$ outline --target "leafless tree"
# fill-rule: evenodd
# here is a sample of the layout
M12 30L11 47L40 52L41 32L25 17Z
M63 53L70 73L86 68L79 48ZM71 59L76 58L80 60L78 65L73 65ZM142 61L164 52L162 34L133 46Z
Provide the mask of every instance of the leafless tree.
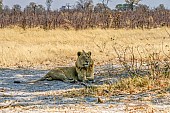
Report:
M123 28L130 29L147 29L165 26L170 27L170 10L165 8L163 5L159 5L159 6L151 10L148 6L140 4L137 5L134 11L128 10L112 10L101 2L102 3L99 3L94 6L93 1L91 0L79 0L76 5L77 6L71 6L68 4L65 5L65 8L61 8L58 10L51 10L47 11L44 6L32 2L23 9L25 10L21 10L21 7L18 5L14 5L14 6L11 10L8 6L4 6L2 11L0 14L0 27L3 28L10 26L19 26L23 28L23 29L37 27L48 29L62 28L67 29L73 29L80 30L78 29L97 28L105 28L103 29L110 28L119 29Z
M78 0L77 3L76 8L81 11L86 11L93 10L93 1L91 0Z
M130 4L130 7L133 12L134 6L134 4L138 4L141 0L125 0L126 3Z
M2 11L3 3L3 2L4 1L0 0L0 13Z
M47 10L48 12L50 10L52 2L54 1L52 0L46 0Z

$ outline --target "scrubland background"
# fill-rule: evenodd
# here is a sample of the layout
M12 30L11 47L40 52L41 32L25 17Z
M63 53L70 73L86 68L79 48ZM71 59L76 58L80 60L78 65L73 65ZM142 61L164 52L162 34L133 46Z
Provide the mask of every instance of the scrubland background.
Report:
M8 28L0 29L0 67L35 67L46 68L48 69L57 66L68 66L73 65L77 57L77 52L83 50L92 52L92 56L95 61L95 65L101 65L111 63L116 63L117 57L116 52L115 54L114 47L121 53L124 49L128 47L132 48L133 46L135 55L144 58L146 54L151 53L160 53L163 57L165 53L169 56L170 34L170 28L160 28L143 30L138 29L134 30L121 29L117 30L113 29L99 29L73 30L56 29L54 30L45 30L37 28L28 29L24 30L16 27L17 28Z
M11 9L6 6L5 8L1 7L0 10L0 76L0 111L5 112L78 112L109 112L156 112L169 112L170 94L170 20L170 11L161 4L157 7L152 9L142 3L133 8L133 1L125 0L131 7L124 8L118 7L114 10L110 9L105 3L93 5L93 2L88 0L85 2L81 0L77 2L76 7L66 8L55 11L50 10L52 0L46 0L50 2L47 10L43 6L32 2L22 10L20 6L16 5ZM45 75L49 69L60 66L73 66L77 57L77 52L83 50L92 52L92 57L95 62L95 79L93 83L90 82L86 84L76 83L67 83L60 81L43 81L33 84L22 84L22 81L27 81L36 80ZM21 84L15 84L15 80L21 82ZM4 4L0 3L1 6Z

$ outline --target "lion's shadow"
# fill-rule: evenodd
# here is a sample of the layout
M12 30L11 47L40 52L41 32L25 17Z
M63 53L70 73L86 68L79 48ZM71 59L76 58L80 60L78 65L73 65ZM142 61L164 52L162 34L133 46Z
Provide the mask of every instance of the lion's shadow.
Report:
M15 80L24 81L29 81L36 80L40 78L46 74L49 70L45 70L27 69L0 69L0 106L7 101L15 101L15 106L16 104L20 105L25 104L23 105L29 106L34 104L39 105L44 105L46 104L53 105L51 102L55 100L50 101L52 97L53 98L57 98L57 96L60 92L71 89L84 87L83 85L75 83L67 83L60 81L56 80L50 81L40 81L36 83L32 84L24 83L14 83ZM54 95L52 94L53 96L50 96L51 94L52 93L54 93Z
M109 84L117 81L119 77L116 77L106 73L108 70L97 73L99 69L95 69L95 81L91 83L81 84L80 82L74 83L66 83L62 81L57 80L49 81L39 81L33 84L31 83L14 83L14 81L30 81L39 79L49 72L49 70L28 69L6 69L2 68L1 70L0 68L0 103L5 103L7 101L12 102L16 102L11 105L15 106L19 105L28 106L40 105L40 106L44 105L48 105L52 106L62 104L71 104L84 102L86 101L81 99L83 98L76 98L72 99L67 97L61 97L63 92L68 91L73 89L77 89L82 88L87 86L84 85L96 85ZM93 97L92 100L94 100ZM0 105L1 108L1 104Z
M65 83L61 81L57 80L49 81L40 81L36 83L32 84L24 83L14 83L14 81L25 81L25 82L39 79L45 75L49 70L45 70L27 69L0 69L0 87L3 88L18 91L34 92L39 91L59 90L64 90L72 88L74 88L79 87L77 86L81 84L67 83Z

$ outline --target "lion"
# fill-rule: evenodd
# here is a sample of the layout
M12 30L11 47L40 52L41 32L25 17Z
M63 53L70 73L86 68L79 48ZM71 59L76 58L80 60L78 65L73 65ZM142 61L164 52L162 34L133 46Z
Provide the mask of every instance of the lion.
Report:
M91 53L90 51L86 53L84 50L81 52L77 52L77 57L78 55L76 62L75 61L75 66L69 67L59 67L55 68L50 71L43 77L39 79L34 81L28 82L26 83L34 83L39 81L48 80L60 80L66 82L75 82L79 81L82 82L93 81L94 79L94 62L92 58L91 57ZM20 81L14 81L14 83L20 83Z

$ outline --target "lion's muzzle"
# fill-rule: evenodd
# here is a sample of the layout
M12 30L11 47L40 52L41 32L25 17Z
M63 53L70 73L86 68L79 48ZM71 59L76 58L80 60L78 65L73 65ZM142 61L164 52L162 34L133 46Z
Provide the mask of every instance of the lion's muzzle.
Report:
M90 63L87 61L83 64L84 67L88 67Z

